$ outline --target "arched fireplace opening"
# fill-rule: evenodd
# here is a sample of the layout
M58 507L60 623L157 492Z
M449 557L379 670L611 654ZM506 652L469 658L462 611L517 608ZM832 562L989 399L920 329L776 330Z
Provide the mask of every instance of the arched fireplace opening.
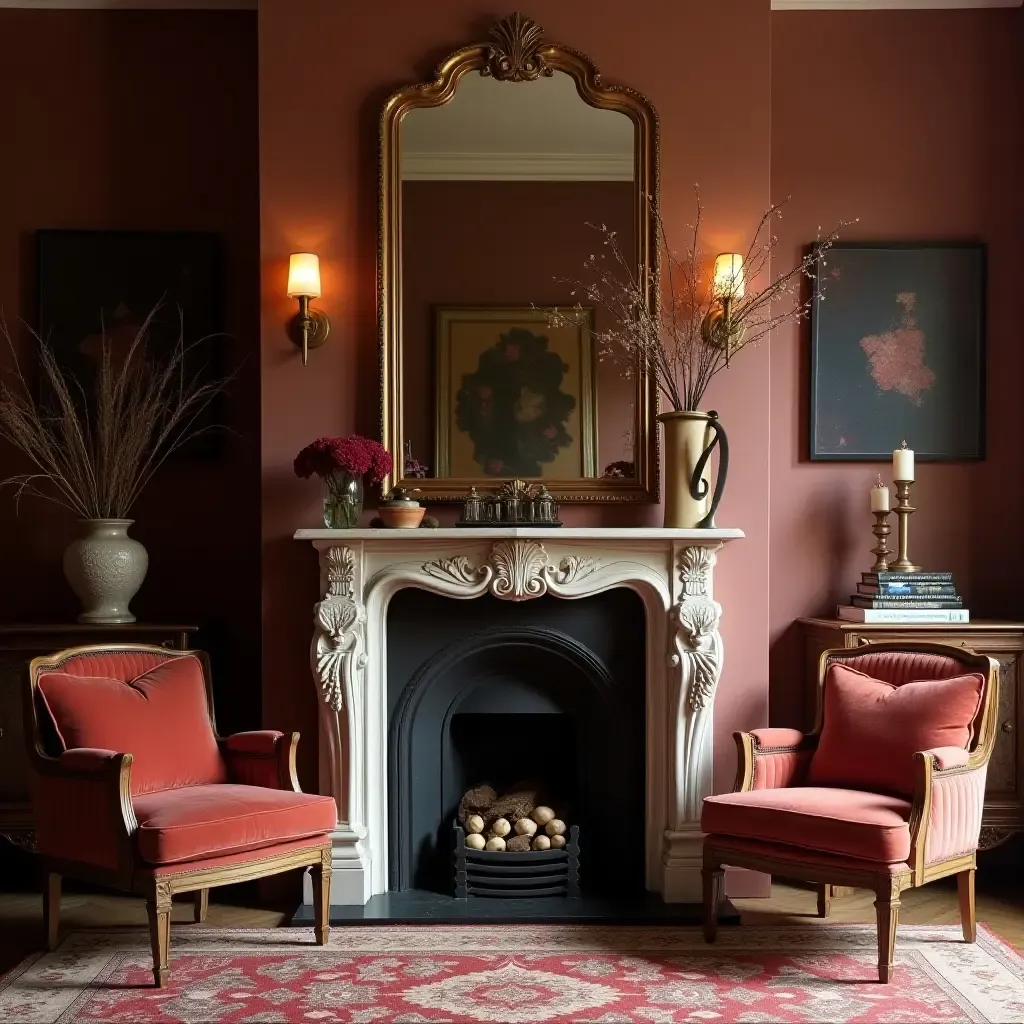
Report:
M641 599L625 588L577 600L548 597L517 605L487 597L467 603L408 588L393 597L388 612L389 890L415 889L452 894L452 825L461 795L470 787L487 781L500 791L528 779L562 805L567 819L580 826L580 882L584 894L610 897L638 895L644 889L645 783L645 618Z

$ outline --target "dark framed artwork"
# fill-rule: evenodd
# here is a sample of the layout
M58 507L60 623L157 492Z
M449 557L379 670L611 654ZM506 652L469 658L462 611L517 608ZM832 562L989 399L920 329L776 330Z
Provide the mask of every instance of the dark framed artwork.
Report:
M147 342L148 351L159 358L172 352L182 333L186 345L206 339L186 356L185 373L215 380L223 374L223 338L218 336L223 324L222 273L222 245L219 235L201 232L110 231L98 230L39 230L37 234L38 330L51 346L60 364L74 374L86 393L90 395L102 337L107 337L114 360L128 348L147 316L158 303L162 304L153 320ZM192 457L214 457L222 450L221 431L206 431L181 450ZM202 427L219 422L221 407L216 397L200 417Z
M818 262L811 328L810 459L885 461L904 439L920 460L960 462L985 458L985 345L986 247L982 244L849 244L837 244Z
M578 309L578 322L551 324L551 310L539 308L435 307L436 451L437 476L469 478L480 477L578 478L595 476L597 463L596 368L593 353L593 308Z

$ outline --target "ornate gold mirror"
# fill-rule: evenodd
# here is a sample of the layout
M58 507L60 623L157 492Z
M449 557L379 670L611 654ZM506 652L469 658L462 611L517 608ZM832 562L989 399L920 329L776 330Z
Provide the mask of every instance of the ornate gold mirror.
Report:
M629 263L628 272L648 281L649 303L657 302L657 119L648 100L626 87L605 84L591 60L575 50L543 40L541 27L515 13L491 28L491 41L463 48L442 62L433 81L404 88L389 99L382 113L379 298L383 442L396 456L395 470L384 486L419 487L428 500L461 500L471 486L489 489L512 477L540 481L561 501L656 501L658 480L655 388L642 367L631 377L600 357L599 339L607 313L589 305L575 282L586 281L584 263L602 244L601 225L614 229ZM555 309L572 312L572 318L552 316Z

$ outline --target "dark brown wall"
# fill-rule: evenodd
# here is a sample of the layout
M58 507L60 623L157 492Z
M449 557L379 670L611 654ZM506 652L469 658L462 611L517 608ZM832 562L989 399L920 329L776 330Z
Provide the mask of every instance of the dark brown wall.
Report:
M604 224L616 231L623 253L634 251L634 185L630 182L470 181L411 181L403 183L403 266L409 269L403 282L404 438L412 441L414 454L434 469L434 305L531 306L570 306L581 299L566 279L589 280L582 264L603 244L602 236L588 224ZM608 463L632 457L624 449L623 433L632 427L634 386L617 364L595 360L597 388L598 475ZM599 332L611 328L605 309L595 310L595 327Z
M1018 295L1024 271L1024 229L1023 10L780 12L772 15L772 195L775 200L794 197L779 228L782 258L790 264L820 226L860 218L843 233L847 240L980 240L988 243L988 460L982 463L918 465L910 553L927 567L953 570L973 612L1009 618L1024 613L1018 577L1024 560L1024 538L1017 522L1024 490L1020 397L1024 366ZM834 612L872 558L868 491L877 471L891 481L891 465L807 462L807 399L809 330L780 329L771 342L771 549L772 716L780 724L794 723L800 713L803 665L791 621L802 615Z
M17 320L35 320L34 231L39 228L156 229L209 230L223 235L226 261L227 368L235 373L224 407L229 428L222 459L210 463L179 462L160 471L135 509L134 534L149 548L151 571L133 606L141 619L200 623L203 642L216 654L217 709L222 730L259 723L259 459L257 42L255 12L0 11L0 288L0 305L23 355L27 348ZM9 493L0 494L0 621L72 620L78 606L62 576L61 552L75 530L70 512L26 498L17 516ZM0 448L0 477L23 468L7 446Z

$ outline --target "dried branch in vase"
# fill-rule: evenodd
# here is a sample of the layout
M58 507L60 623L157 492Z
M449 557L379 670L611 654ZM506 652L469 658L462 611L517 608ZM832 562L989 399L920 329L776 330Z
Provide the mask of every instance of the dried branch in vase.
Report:
M745 283L727 284L725 293L712 287L700 241L703 211L699 190L695 188L696 215L686 250L681 254L671 247L660 211L652 209L659 237L661 268L660 294L651 301L656 276L651 268L637 269L619 243L617 233L605 225L590 225L601 237L601 247L585 261L583 279L560 279L569 286L576 305L550 314L553 326L581 325L584 304L597 307L612 326L592 332L599 359L617 362L628 377L644 368L674 411L697 411L714 375L728 367L738 351L756 344L781 325L807 317L813 300L800 294L804 279L815 280L817 267L826 263L826 254L849 221L824 235L819 231L813 247L791 268L771 277L771 263L780 241L771 229L788 201L771 205L760 220L742 262ZM708 339L708 319L724 315L728 318L716 327L715 336L725 339L723 344ZM767 277L770 283L756 288Z
M103 334L91 393L87 394L71 370L64 367L48 343L31 331L38 355L43 398L31 388L18 362L11 337L5 325L0 328L10 347L14 365L0 385L0 436L21 452L35 468L0 480L0 486L13 486L17 500L26 492L52 500L85 519L126 519L141 491L170 454L211 427L202 425L201 415L226 382L206 379L204 372L192 372L190 355L202 341L187 345L180 330L172 352L155 356L147 345L160 304L151 311L124 352L115 356L110 339Z

